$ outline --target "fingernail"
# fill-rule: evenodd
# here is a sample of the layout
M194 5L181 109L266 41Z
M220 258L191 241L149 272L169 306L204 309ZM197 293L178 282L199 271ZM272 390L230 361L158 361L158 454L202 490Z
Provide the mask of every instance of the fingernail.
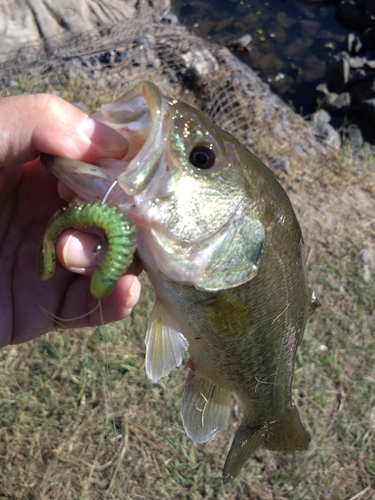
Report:
M104 151L109 152L122 152L126 153L129 145L128 140L115 130L110 127L87 116L86 116L79 126L79 131L83 133L90 141L92 143L99 147Z
M125 318L129 316L130 316L131 312L132 314L133 308L124 308L123 311L123 317Z
M91 241L92 236L83 234L78 231L73 231L68 237L64 245L62 253L64 265L72 271L81 274L84 272L90 272L91 268L95 270L95 264L93 261L92 253L85 251L81 240L87 239Z

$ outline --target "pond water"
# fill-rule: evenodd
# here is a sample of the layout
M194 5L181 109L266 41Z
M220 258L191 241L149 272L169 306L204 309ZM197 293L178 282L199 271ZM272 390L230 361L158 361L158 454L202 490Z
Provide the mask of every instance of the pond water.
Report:
M277 93L297 111L304 115L314 110L314 88L324 80L326 61L333 54L342 50L348 33L335 19L336 6L321 6L309 4L294 0L172 0L172 8L181 22L192 29L203 38L226 45L244 62L259 73L262 79L269 82L273 90ZM251 35L252 40L245 51L238 43L238 39L246 34Z

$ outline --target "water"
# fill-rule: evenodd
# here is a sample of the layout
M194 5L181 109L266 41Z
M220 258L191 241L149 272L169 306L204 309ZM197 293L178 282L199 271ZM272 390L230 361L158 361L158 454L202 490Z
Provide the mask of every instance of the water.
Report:
M211 41L218 42L232 49L241 60L259 73L262 79L269 82L273 90L300 113L304 115L313 111L315 103L315 87L324 80L326 61L333 54L342 50L348 33L335 19L336 8L332 5L328 6L310 5L293 0L172 0L172 7L181 22L194 30L197 34ZM238 39L247 33L253 37L247 51L238 45Z

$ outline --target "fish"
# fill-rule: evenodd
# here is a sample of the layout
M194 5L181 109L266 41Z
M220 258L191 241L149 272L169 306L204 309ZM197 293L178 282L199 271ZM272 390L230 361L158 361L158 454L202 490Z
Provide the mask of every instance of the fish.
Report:
M231 412L231 394L235 393L241 403L243 418L237 430L224 466L223 481L227 483L238 475L247 460L261 447L269 450L291 452L307 450L309 439L291 395L296 351L302 340L307 320L320 303L308 285L303 252L303 239L300 226L288 196L271 171L262 162L231 135L212 123L199 110L184 102L164 95L153 82L144 82L113 102L104 105L92 116L121 133L130 143L124 159L98 159L94 165L62 157L44 156L42 161L51 172L77 193L79 199L90 202L100 199L117 207L136 227L137 253L156 292L156 300L151 313L145 339L146 349L145 367L148 376L156 382L181 364L188 351L188 373L181 402L181 418L186 433L195 442L204 443L217 437L226 429Z

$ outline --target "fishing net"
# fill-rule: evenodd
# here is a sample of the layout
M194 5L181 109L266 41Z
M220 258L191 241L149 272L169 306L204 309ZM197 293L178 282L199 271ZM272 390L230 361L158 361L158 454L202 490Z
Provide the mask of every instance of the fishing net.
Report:
M0 65L0 93L2 88L16 85L20 76L42 82L53 82L63 80L67 72L87 72L100 81L120 82L124 93L124 83L129 89L144 80L149 80L160 86L165 94L184 99L204 112L210 119L249 146L254 148L253 128L266 123L275 112L284 113L288 111L285 105L253 71L238 60L227 48L214 44L210 44L196 36L178 22L177 18L167 10L160 11L144 0L138 2L131 17L102 27L77 34L64 35L44 38L43 44L30 44L10 54L7 60ZM305 137L299 139L305 142L305 148L311 147Z

